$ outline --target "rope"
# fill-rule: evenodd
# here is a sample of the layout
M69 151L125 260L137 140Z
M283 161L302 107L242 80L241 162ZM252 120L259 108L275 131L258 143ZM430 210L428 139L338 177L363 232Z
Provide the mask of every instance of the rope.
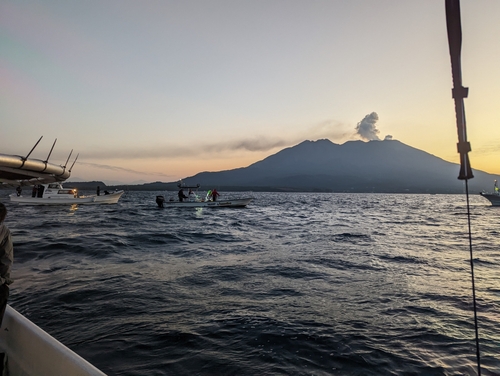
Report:
M481 369L479 339L478 327L477 312L476 298L475 289L475 283L473 255L472 238L471 223L470 208L469 195L468 184L468 180L465 180L466 196L467 208L468 230L469 241L470 261L471 272L472 288L473 301L474 319L475 328L476 346L476 354L478 371L478 375L481 376Z
M467 140L464 100L468 95L468 88L463 87L461 73L461 52L462 38L460 8L460 0L445 0L445 4L447 27L448 39L451 61L453 85L452 94L455 104L455 109L458 137L459 141L457 145L458 152L460 155L460 169L458 179L465 180L467 208L468 227L472 288L476 345L476 354L478 370L478 375L481 376L479 340L476 298L475 290L474 267L470 210L468 180L474 178L468 155L471 150L470 144Z

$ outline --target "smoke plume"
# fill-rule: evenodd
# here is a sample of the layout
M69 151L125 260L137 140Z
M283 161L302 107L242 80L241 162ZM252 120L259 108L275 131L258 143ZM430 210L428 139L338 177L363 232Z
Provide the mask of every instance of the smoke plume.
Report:
M367 140L381 140L378 136L379 131L376 127L376 123L379 119L377 113L373 112L370 114L366 115L362 121L357 124L356 128L356 132L362 139Z

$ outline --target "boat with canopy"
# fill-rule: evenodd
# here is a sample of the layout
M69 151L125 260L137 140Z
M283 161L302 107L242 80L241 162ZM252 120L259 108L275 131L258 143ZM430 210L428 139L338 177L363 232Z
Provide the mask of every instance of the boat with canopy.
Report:
M10 194L10 201L22 205L51 205L84 204L116 204L125 191L121 190L112 192L105 191L103 195L78 195L78 190L75 188L66 188L60 183L50 183L46 185L39 184L34 186L31 195L24 195L20 194L20 190L15 194Z

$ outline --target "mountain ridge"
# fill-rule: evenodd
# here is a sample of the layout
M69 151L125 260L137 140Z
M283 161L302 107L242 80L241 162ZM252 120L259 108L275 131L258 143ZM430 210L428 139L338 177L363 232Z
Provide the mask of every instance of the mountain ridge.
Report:
M296 145L281 150L276 153L245 167L215 172L204 171L181 180L188 185L200 184L204 188L209 189L215 187L220 190L233 191L251 190L256 191L291 191L403 193L463 193L465 184L457 179L459 168L458 164L446 161L429 153L407 145L397 140L357 141L348 141L343 144L336 144L327 139L321 139L316 141L306 140ZM106 188L136 190L177 190L177 182L156 182L137 185L111 185ZM469 181L469 191L488 190L498 176L474 169L475 178ZM101 183L101 189L107 186Z
M341 192L422 193L463 193L463 184L457 180L459 165L444 160L431 154L407 145L397 140L365 141L349 141L341 145L333 143L328 138L315 141L307 140L269 156L244 168L215 172L202 172L182 180L188 184L199 183L203 185L244 187L242 186L285 188L295 190L305 190ZM471 189L483 190L491 186L496 176L474 169L476 178L469 182Z

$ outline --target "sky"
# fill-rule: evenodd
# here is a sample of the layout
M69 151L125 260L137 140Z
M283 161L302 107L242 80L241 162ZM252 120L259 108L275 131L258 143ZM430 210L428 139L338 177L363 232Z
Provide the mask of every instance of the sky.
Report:
M30 157L45 159L57 138L50 162L64 165L72 149L70 163L79 155L69 180L99 180L109 183L171 182L204 171L218 171L244 167L306 140L328 139L339 144L352 140L391 138L458 164L456 123L453 103L451 69L446 29L444 0L307 0L193 0L177 1L161 0L13 1L0 1L0 153L26 156L40 137L44 136ZM500 0L462 0L462 79L469 92L465 105L472 168L500 175L500 21Z

